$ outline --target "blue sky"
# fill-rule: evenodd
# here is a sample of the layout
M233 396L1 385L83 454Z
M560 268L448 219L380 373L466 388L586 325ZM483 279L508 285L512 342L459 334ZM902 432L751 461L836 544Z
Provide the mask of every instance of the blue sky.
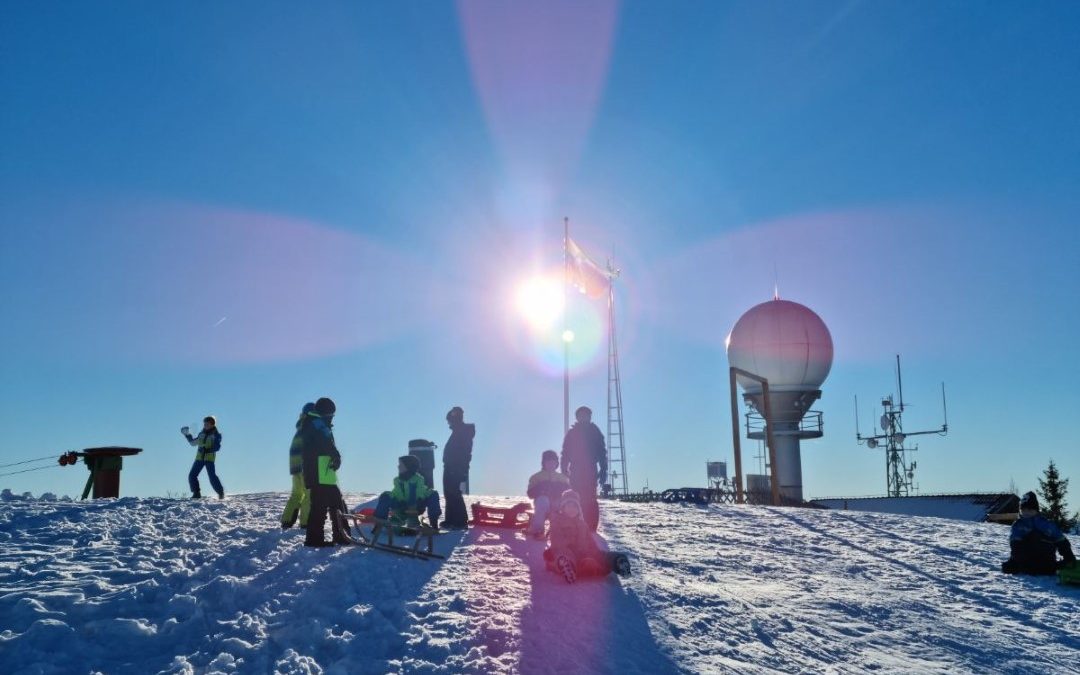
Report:
M6 244L0 249L1 464L102 444L145 447L123 472L124 494L184 494L192 453L176 429L216 413L226 441L218 469L229 492L286 489L286 452L299 406L323 394L336 399L345 489L382 490L411 437L445 442L444 412L460 404L477 427L473 491L520 494L543 449L561 442L561 372L514 310L513 291L523 279L559 266L562 216L570 216L574 238L600 259L613 250L623 274L617 289L630 485L658 488L704 483L704 461L731 457L724 337L741 314L774 292L815 309L831 329L837 358L822 391L826 437L803 445L804 484L808 496L882 494L885 458L854 442L853 396L868 404L893 390L893 355L903 357L909 429L940 424L939 386L948 387L950 435L921 442L917 481L923 493L1028 488L1052 456L1067 477L1080 475L1080 453L1070 421L1077 406L1080 183L1080 7L1070 2L546 3L541 7L463 1L419 6L243 3L186 5L25 3L8 9L0 33L0 216ZM571 404L606 405L600 307L582 307ZM86 477L80 469L56 469L0 478L0 488L75 494Z

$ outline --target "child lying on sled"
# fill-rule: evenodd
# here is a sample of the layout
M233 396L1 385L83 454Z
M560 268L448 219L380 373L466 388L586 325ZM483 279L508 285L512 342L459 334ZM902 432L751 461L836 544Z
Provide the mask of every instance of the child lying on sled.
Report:
M577 577L586 575L603 576L613 572L621 576L630 576L629 560L625 554L601 550L593 538L593 534L583 519L578 492L567 489L560 498L558 510L552 515L549 534L550 545L543 555L549 569L557 570L569 583L574 583Z
M375 518L382 520L388 520L393 526L414 529L419 529L420 525L419 515L426 509L431 528L436 527L441 513L438 493L427 486L422 475L418 473L420 466L419 458L411 455L399 457L398 466L398 476L393 479L393 487L391 491L382 493L379 498L375 510Z

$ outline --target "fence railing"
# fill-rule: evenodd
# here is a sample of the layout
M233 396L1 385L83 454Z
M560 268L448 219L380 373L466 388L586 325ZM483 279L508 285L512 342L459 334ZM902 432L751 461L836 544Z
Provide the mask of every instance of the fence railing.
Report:
M697 488L685 487L665 490L661 492L647 491L616 496L617 501L645 503L650 502L679 503L712 504L737 504L737 495L734 487L708 488ZM746 504L768 505L772 503L772 494L770 490L748 490L744 492ZM787 506L794 506L814 508L825 508L813 504L781 496L781 504Z

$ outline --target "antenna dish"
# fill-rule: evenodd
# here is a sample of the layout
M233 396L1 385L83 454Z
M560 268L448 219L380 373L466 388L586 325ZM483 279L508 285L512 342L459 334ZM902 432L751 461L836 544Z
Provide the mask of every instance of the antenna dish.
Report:
M876 439L871 438L867 440L867 446L871 449L875 449L878 447L878 443Z
M896 433L893 437L896 443L902 446L906 438L905 434L901 433Z
M883 414L880 420L880 426L882 430L888 430L891 426L892 422L888 414Z

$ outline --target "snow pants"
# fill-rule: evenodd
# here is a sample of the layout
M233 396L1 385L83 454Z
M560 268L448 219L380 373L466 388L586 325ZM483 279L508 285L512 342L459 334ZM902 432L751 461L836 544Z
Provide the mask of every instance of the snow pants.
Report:
M199 480L199 475L205 466L207 473L211 485L219 497L224 497L224 491L221 483L216 474L215 461L195 460L189 473L188 478L190 489L194 497L201 497L201 490Z
M451 527L468 527L468 517L462 491L462 484L468 480L468 468L457 467L452 465L444 464L443 475L443 491L446 503L446 526Z
M389 518L391 510L400 514L408 512L409 508L407 504L395 501L390 492L383 492L379 498L375 510L375 517L382 520ZM441 511L438 492L433 492L423 502L414 506L418 515L425 510L431 523L437 526Z
M309 518L311 503L309 492L305 486L303 473L291 474L292 482L292 489L288 500L281 518L283 526L291 527L297 520L298 515L300 526L306 529Z
M545 523L551 510L551 503L549 497L545 495L542 495L533 500L534 511L529 525L528 532L531 535L543 535Z
M593 474L578 475L570 475L571 487L579 493L582 516L591 531L596 532L598 528L599 518L599 506L597 496L597 476Z
M340 490L336 485L324 485L320 484L309 490L310 498L310 511L306 529L305 546L319 546L325 544L324 535L324 525L328 515L330 517L333 543L346 543L349 539L344 532L338 513L344 503Z

